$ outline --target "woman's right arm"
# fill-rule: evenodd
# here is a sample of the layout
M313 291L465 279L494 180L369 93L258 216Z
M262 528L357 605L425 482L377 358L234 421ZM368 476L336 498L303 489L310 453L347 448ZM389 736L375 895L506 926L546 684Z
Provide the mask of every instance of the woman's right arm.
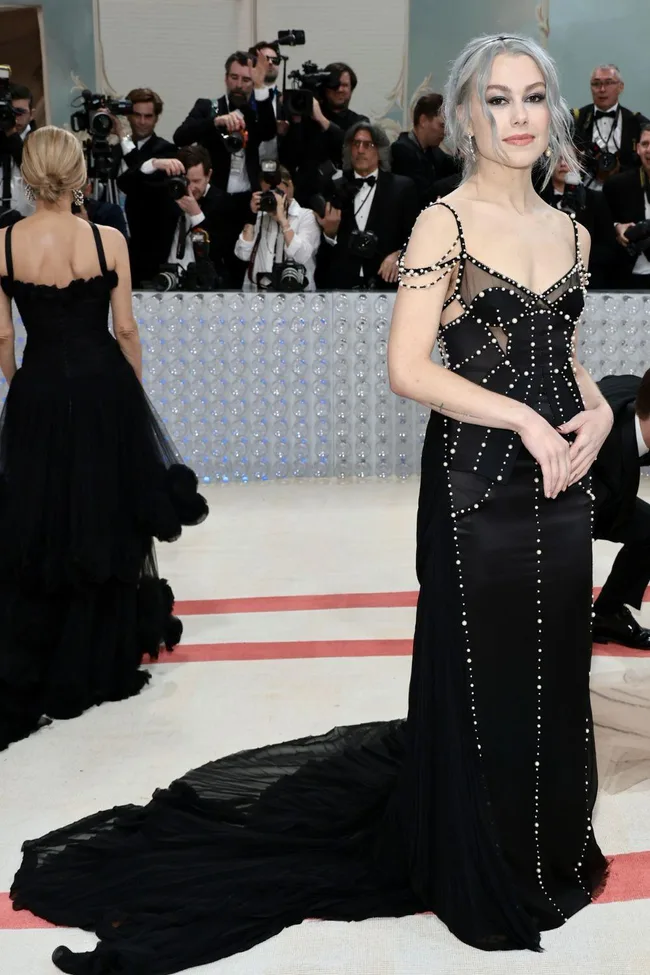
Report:
M133 315L132 306L131 276L127 242L120 232L112 228L101 226L100 231L106 254L109 267L113 266L118 275L118 285L111 292L111 305L114 334L123 354L133 369L139 381L142 381L142 351L137 324Z
M388 348L388 363L391 388L397 395L415 400L452 419L477 425L514 430L542 467L546 497L554 497L568 486L570 474L569 445L545 419L524 403L490 391L431 361L432 352L436 341L443 307L457 263L426 274L404 277L395 302ZM447 208L439 206L426 209L417 220L404 258L405 268L429 267L445 259L445 255L459 256L460 248L455 218ZM426 287L408 287L412 284Z
M15 348L15 335L13 321L11 300L0 287L0 369L8 383L11 383L16 371ZM8 231L4 230L0 235L0 275L8 273L8 269L4 266L5 242L5 236Z

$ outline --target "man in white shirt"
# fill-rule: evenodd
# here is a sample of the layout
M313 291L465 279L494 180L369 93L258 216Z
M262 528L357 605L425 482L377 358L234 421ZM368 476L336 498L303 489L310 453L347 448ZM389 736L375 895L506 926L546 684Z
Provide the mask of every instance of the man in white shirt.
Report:
M593 488L596 500L595 511L594 537L624 544L616 556L612 569L595 602L594 642L615 643L650 652L650 631L639 624L628 608L632 606L639 611L650 579L650 504L638 497L640 467L650 465L650 369L642 377L631 375L606 377L597 384L614 412L614 424L592 468Z
M613 64L599 65L592 73L590 82L593 102L580 109L574 109L576 143L581 150L587 152L587 160L591 171L589 187L599 191L613 174L637 167L636 148L640 135L641 126L649 121L640 113L635 113L620 105L620 98L624 90L624 84L619 68Z
M27 216L34 212L34 203L27 198L23 181L20 172L23 145L25 140L34 127L33 95L25 85L12 84L10 88L12 107L16 117L14 127L5 131L0 131L0 214L4 213L6 218L5 222L13 222L23 216Z
M417 191L411 179L390 172L390 145L388 137L380 126L362 121L350 127L345 137L343 158L344 178L358 188L355 197L340 210L328 203L323 217L318 217L327 247L321 250L319 274L320 286L338 290L396 290L397 264L400 252L407 242L419 210Z
M254 193L251 200L251 212L256 215L255 223L246 223L235 245L235 256L248 264L243 284L244 291L256 291L259 287L259 274L269 279L275 265L288 260L305 267L307 278L306 290L315 290L315 259L321 240L321 232L313 212L300 206L294 199L294 188L290 173L284 166L278 166L276 172L280 179L274 189L263 170L260 175L260 184L263 190ZM275 198L275 209L269 212L261 212L260 205L262 194L272 192Z

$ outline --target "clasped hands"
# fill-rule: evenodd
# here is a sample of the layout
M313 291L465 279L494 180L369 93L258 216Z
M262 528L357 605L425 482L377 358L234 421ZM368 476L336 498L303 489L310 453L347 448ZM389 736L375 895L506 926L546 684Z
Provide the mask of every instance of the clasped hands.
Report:
M540 414L532 414L520 432L522 442L542 468L544 493L547 498L554 498L584 477L590 469L611 429L613 421L613 414L608 404L604 402L597 407L581 411L565 423L554 429ZM575 433L575 440L569 444L565 438L570 433Z

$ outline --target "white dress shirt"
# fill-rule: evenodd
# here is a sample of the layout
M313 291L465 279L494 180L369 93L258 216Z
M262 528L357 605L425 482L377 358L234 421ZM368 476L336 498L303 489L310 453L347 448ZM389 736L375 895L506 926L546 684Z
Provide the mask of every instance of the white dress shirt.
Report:
M635 425L636 439L639 457L643 457L650 450L645 441L641 429L640 421L638 415L635 414Z
M250 241L245 241L242 230L235 247L235 254L239 259L249 262L260 230L261 235L254 262L251 282L247 268L243 286L243 291L257 291L257 273L271 273L273 263L283 261L283 256L305 266L308 279L307 290L314 291L315 259L321 241L321 230L312 210L302 207L293 199L289 205L287 217L290 229L294 231L293 239L287 246L284 241L284 236L277 222L268 214L258 212L256 220L254 239Z
M35 205L33 201L29 200L25 192L25 187L19 167L15 163L13 159L10 160L10 180L11 184L10 189L10 208L16 210L24 216L28 216L34 213L35 209ZM2 166L0 166L0 200L2 200L4 191ZM32 128L31 123L19 134L23 142Z
M125 137L120 142L123 157L120 163L120 174L126 171L128 165L125 160L124 157L137 148L139 150L153 137L151 135L134 142L131 137ZM144 172L143 168L140 169Z
M622 115L619 111L619 103L606 111L617 112L616 118L595 118L595 113L602 110L593 105L594 117L592 128L592 142L608 152L615 153L620 149L622 137ZM585 183L591 190L602 191L603 184L596 179L587 176Z
M230 169L227 187L227 193L232 194L250 192L252 188L246 166L246 151L244 147L240 152L232 154L230 161ZM266 101L270 96L270 89L265 87L261 89L255 89L254 94L256 103Z
M179 264L185 268L195 259L193 246L191 240L190 234L191 230L204 222L205 218L203 212L191 215L180 210L179 207L179 213L183 214L185 221L185 245L183 254L181 258L177 257L177 251L181 221L177 223L168 258L168 263L173 264ZM210 188L210 184L208 183L204 192L203 197L207 194Z

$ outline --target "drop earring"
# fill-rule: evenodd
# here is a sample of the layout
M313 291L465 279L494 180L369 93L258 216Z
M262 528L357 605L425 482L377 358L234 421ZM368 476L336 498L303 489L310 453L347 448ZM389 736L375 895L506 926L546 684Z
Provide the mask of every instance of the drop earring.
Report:
M468 154L472 162L476 162L476 152L474 146L474 139L473 135L468 135Z
M550 148L551 147L547 147L544 152L544 155L547 159L551 157L552 152Z
M84 197L83 193L81 189L74 189L73 192L73 203L77 206L81 208L84 203Z
M35 203L35 193L33 188L30 184L24 183L24 194L27 200L31 203Z

